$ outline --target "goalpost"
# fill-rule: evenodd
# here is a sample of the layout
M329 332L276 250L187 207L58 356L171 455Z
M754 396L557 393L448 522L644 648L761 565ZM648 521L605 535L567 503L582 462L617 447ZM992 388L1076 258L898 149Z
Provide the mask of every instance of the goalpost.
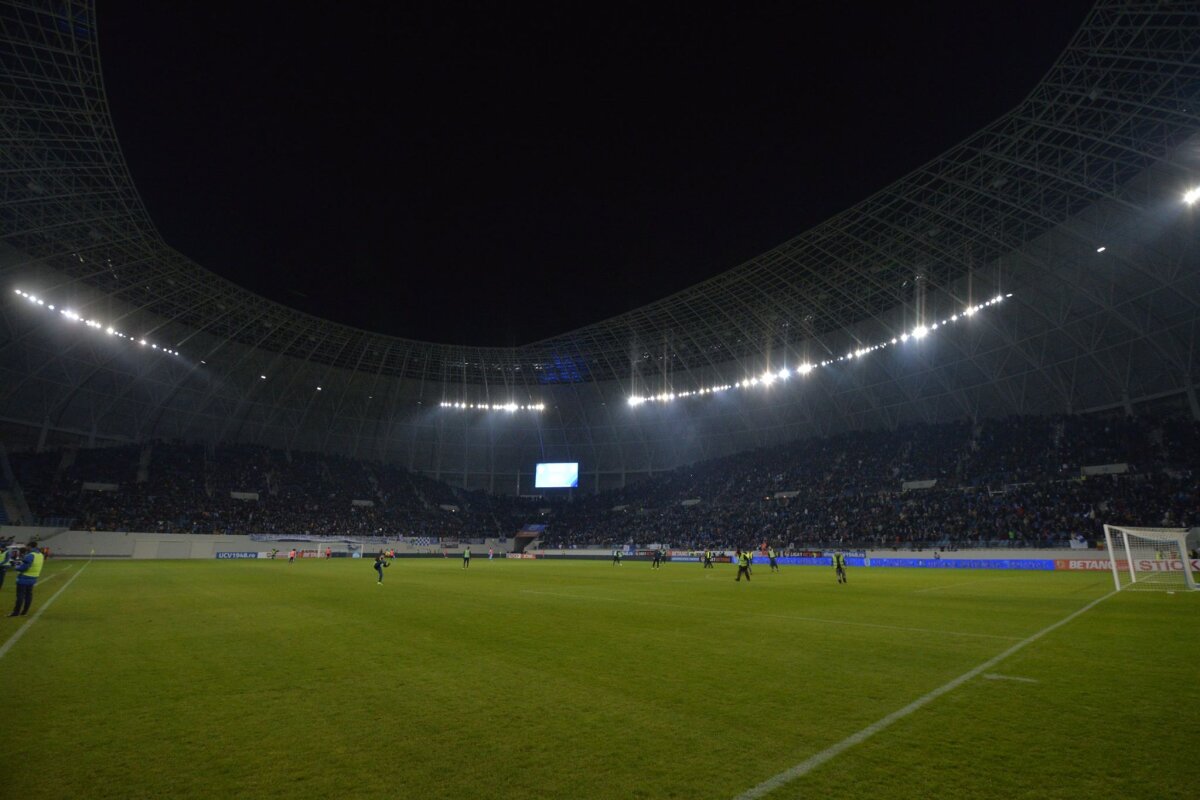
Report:
M1187 529L1125 527L1105 524L1104 528L1108 554L1116 589L1131 588L1141 590L1155 590L1196 589L1197 585L1193 576L1187 550Z

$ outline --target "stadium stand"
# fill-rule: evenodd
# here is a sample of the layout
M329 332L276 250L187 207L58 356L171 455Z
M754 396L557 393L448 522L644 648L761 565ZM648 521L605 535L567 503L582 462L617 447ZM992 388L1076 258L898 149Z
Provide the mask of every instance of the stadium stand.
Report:
M548 525L545 543L812 541L953 545L965 541L1017 546L1095 533L1095 520L1192 522L1200 427L1199 271L1197 135L1197 17L1186 4L1100 1L1041 81L993 123L841 212L720 274L650 303L529 344L464 345L390 336L307 315L226 281L168 244L144 205L123 157L105 93L94 2L0 4L6 47L0 95L13 120L0 154L0 278L0 418L24 517L106 529L213 532L409 533L429 538L505 534L531 521ZM572 500L506 497L534 492L532 467L538 461L578 461L580 488Z
M1129 524L1188 525L1200 522L1200 497L1185 450L1167 444L1196 431L1175 419L1152 420L1114 417L1011 417L980 422L912 426L893 431L853 432L795 442L687 466L611 491L569 499L517 498L465 491L403 469L334 455L290 453L253 445L206 449L183 443L154 442L144 481L134 479L143 448L131 446L11 456L36 516L72 520L77 528L167 532L449 537L508 536L530 522L547 523L546 545L560 547L656 542L679 547L729 547L767 540L795 549L811 546L926 548L1063 546L1072 535L1098 536L1100 520ZM1128 464L1125 474L1083 476L1086 465ZM84 483L116 483L115 491L89 491ZM905 490L905 481L925 486ZM230 494L257 494L240 500Z

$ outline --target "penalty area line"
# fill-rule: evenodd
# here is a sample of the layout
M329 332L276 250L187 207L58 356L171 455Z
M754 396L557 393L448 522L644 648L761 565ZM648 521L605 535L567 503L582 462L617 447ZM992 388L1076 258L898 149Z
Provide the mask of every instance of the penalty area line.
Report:
M850 748L861 743L951 691L988 670L1029 645L1070 622L1113 595L1116 591L1111 591L1064 618L1022 640L1003 652L903 707L807 759L736 796L733 800L750 800L761 797L801 777Z
M45 610L61 595L82 572L88 564L84 563L71 577L68 581L43 604L37 610L4 644L0 646L0 660L4 657L15 644L40 617Z

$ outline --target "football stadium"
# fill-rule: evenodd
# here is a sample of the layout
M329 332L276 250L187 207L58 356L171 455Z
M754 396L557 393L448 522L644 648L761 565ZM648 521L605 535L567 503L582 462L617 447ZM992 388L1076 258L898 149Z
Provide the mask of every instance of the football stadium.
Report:
M504 346L445 343L360 329L260 295L168 243L143 203L118 139L101 61L104 2L0 1L0 601L0 666L10 703L0 737L14 798L804 798L1185 798L1197 795L1200 487L1200 2L1099 0L1023 100L946 151L767 251L647 304L534 341Z

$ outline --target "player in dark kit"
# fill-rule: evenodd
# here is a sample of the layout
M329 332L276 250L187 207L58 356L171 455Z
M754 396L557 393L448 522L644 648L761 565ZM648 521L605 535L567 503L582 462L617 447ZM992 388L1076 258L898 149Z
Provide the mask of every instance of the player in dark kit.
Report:
M383 569L391 565L386 561L384 553L380 552L375 560L374 567L378 575L378 581L377 585L381 585L383 581Z
M653 556L652 569L657 569L660 567L662 559L662 550L655 550Z
M750 570L751 556L749 552L738 549L736 553L736 558L738 566L738 571L736 581L740 582L743 573L749 583L750 579Z
M832 557L832 563L835 568L835 573L837 577L837 583L842 584L847 583L845 566L846 566L845 554L837 551Z
M13 553L11 549L7 547L0 547L0 588L2 588L5 581L5 577L10 567L13 567Z
M777 562L777 552L773 547L768 550L768 552L770 571L775 572L779 572L779 568Z

